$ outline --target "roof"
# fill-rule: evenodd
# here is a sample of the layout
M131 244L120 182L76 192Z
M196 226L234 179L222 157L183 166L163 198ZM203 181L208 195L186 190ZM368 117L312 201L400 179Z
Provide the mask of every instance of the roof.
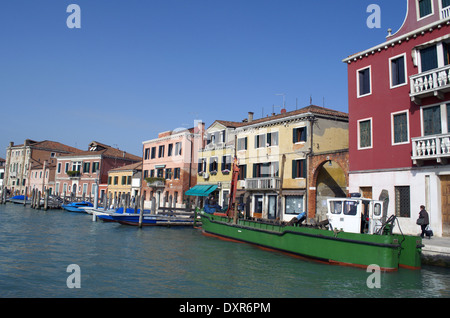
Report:
M230 121L216 120L213 124L217 122L227 127L236 128L244 127L262 123L274 120L286 118L293 116L305 114L310 113L318 115L331 116L337 117L348 120L348 113L342 112L335 110L327 108L314 105L309 106L305 107L298 110L282 113L258 119L255 119L250 122L234 122Z
M135 163L127 165L117 168L109 170L109 172L125 171L130 170L142 170L142 162L139 162Z
M89 150L79 152L75 154L63 155L59 157L63 157L82 156L88 156L101 155L105 157L125 159L133 161L137 161L141 162L142 158L126 152L126 151L118 149L102 143L94 141L89 144Z
M16 145L12 145L12 148L28 146L33 148L37 148L44 149L50 151L73 153L81 152L82 150L63 144L59 142L47 140L37 142L29 139L27 139L24 144Z

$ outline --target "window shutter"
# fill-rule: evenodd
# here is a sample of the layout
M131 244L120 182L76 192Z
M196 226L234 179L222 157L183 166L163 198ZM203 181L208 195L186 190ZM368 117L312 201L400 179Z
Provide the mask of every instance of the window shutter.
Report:
M253 164L253 178L256 178L257 176L257 171L258 165L257 164Z
M297 162L298 161L294 160L292 162L292 179L298 178L297 177Z
M302 167L302 177L305 178L306 178L307 174L307 169L306 160L302 160L301 162L303 166Z
M247 150L248 139L249 138L245 137L245 150Z
M272 133L267 133L267 142L268 146L272 146Z
M294 128L293 131L293 143L296 143L297 141L297 132L298 128Z

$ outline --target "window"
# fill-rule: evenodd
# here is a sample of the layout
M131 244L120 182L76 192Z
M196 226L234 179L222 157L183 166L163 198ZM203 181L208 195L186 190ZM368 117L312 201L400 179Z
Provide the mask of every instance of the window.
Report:
M99 164L101 163L97 162L93 162L92 171L92 173L96 173L99 169Z
M76 171L80 172L81 170L81 162L73 162L72 165L72 171Z
M148 170L144 170L144 179L148 177L149 171Z
M356 215L357 213L357 207L358 203L355 201L345 201L344 204L344 215Z
M270 162L268 163L259 163L253 164L253 178L263 178L278 177L279 171L278 166L278 162Z
M305 127L301 127L299 128L294 128L293 131L293 143L302 142L306 142L307 136L307 128Z
M433 69L438 68L438 64L437 47L438 46L434 45L420 50L421 62L421 72L425 72Z
M117 185L118 183L118 176L115 176L114 179L114 185Z
M357 81L358 85L358 97L362 97L371 94L371 69L369 66L368 68L362 69L357 71L358 77Z
M266 135L264 134L260 135L256 135L255 138L255 148L261 148L266 146Z
M173 152L173 144L169 144L168 147L168 155L169 157L172 156Z
M302 159L303 160L293 160L292 163L292 179L301 178L306 178L307 174L306 160Z
M238 180L244 180L246 179L247 171L247 165L240 165L239 168Z
M109 176L108 179L108 185L112 185L111 184L112 179L111 181L112 177Z
M359 143L358 148L360 149L371 148L372 146L372 120L370 119L368 120L363 120L358 122L359 124L359 131L358 129L359 135L358 141Z
M167 168L165 171L165 179L169 179L169 181L172 177L172 170L171 168Z
M231 171L231 165L232 167L231 160L231 156L229 155L225 156L223 156L222 159L221 170L224 171L226 170Z
M285 203L285 214L293 214L297 215L303 212L304 212L303 203L303 196L286 196Z
M391 84L391 88L399 86L407 83L406 80L407 77L405 63L405 55L401 55L403 56L391 58L390 60L390 64Z
M83 165L83 173L89 173L90 171L90 162L84 162Z
M61 163L58 163L57 173L61 173Z
M398 217L410 217L410 187L408 186L396 186L395 189L395 215Z
M433 13L432 2L432 0L418 0L419 12L419 17L422 18L427 16Z
M201 158L203 159L199 159L198 168L198 172L199 174L205 172L206 172L206 159Z
M442 133L441 120L441 108L439 104L438 106L428 107L422 109L423 119L423 136L435 135L440 134Z
M160 145L162 146L159 146L158 153L158 158L160 158L164 157L165 146L164 145Z
M409 142L408 121L408 116L407 112L402 112L404 113L400 113L394 114L392 116L392 126L393 140L393 144L400 144L407 143Z
M89 185L85 183L83 184L83 188L82 192L83 194L87 194L88 186Z
M238 143L237 148L238 151L243 150L247 150L247 137L243 138L238 139Z
M144 160L148 160L150 155L150 149L148 148L146 148L144 152Z
M450 6L450 0L442 0L442 8L446 8L446 7Z
M272 132L267 134L267 142L268 146L278 146L278 132Z
M175 151L174 155L176 156L181 155L182 149L182 144L181 142L177 142L175 145Z
M343 203L342 201L330 201L330 209L332 214L340 214L342 213L342 209Z
M444 57L444 65L449 65L450 63L450 43L443 43ZM450 4L450 0L448 0L449 2Z
M210 160L209 169L210 173L217 173L218 167L218 158L216 157L212 157Z
M180 179L181 175L181 173L180 168L174 168L174 179Z
M156 156L156 147L152 147L151 150L151 159L154 159Z
M155 170L153 169L151 170L150 171L150 176L152 179L155 175Z
M159 178L163 178L164 170L165 169L159 168L157 170L156 168L157 177Z

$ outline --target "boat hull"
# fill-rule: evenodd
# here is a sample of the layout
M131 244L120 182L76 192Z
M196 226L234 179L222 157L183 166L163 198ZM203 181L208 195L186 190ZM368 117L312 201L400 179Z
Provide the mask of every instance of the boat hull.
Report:
M366 268L370 265L377 265L384 271L394 271L402 266L416 269L420 268L420 251L421 241L420 237L413 237L394 235L373 235L337 232L313 228L292 226L283 226L244 220L238 220L236 225L229 218L201 213L203 233L233 240L254 244L262 247L289 253L328 263Z
M194 220L192 218L174 217L167 216L149 215L143 215L142 222L142 226L191 226L194 224ZM113 220L121 224L126 225L139 226L139 221L140 215L118 215L116 216L112 216Z

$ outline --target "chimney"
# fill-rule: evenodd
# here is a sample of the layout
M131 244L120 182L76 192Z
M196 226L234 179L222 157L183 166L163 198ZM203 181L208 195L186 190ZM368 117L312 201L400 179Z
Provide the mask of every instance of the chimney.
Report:
M248 112L248 121L249 123L253 121L253 119L254 113L252 112Z

